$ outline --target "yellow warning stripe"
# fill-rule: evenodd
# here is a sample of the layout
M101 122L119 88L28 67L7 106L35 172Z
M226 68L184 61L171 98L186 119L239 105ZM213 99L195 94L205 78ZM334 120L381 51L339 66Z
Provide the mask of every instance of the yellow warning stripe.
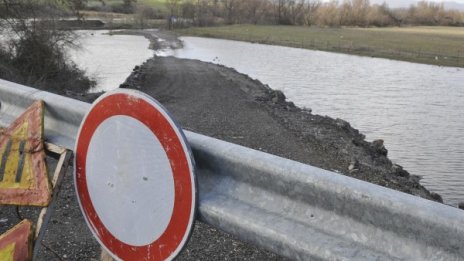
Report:
M15 247L15 243L12 243L8 245L4 248L2 249L0 249L0 260L3 261L13 261L14 259Z
M21 188L26 189L34 187L34 180L30 163L31 161L31 157L30 153L27 153L27 145L28 143L23 140L18 139L12 140L10 139L2 149L0 157L0 188L12 188L10 189ZM14 137L19 137L23 138L26 137L28 128L28 122L24 122L12 135Z

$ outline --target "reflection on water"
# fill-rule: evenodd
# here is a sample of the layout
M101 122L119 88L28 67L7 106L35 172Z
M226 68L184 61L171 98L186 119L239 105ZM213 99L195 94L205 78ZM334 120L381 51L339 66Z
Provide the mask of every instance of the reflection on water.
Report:
M246 43L234 41L184 37L185 48L174 51L167 51L159 54L195 59L222 64L257 79L273 88L282 90L291 101L300 106L312 108L314 113L345 119L366 135L368 140L384 139L391 159L404 167L413 174L424 176L422 183L431 190L442 195L446 203L455 205L464 199L464 70L459 68L440 67L388 60L290 48Z
M76 32L80 35L80 49L73 49L69 52L72 60L81 68L97 79L97 86L89 92L96 92L106 90L111 90L119 87L130 74L135 66L143 63L144 61L153 56L154 52L148 49L149 41L142 36L128 35L108 35L108 31L91 31L84 30Z

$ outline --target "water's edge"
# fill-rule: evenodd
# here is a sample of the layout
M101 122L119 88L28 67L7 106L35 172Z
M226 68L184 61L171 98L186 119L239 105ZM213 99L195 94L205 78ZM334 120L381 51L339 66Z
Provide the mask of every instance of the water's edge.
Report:
M151 47L157 50L168 47L172 41L172 39L176 39L178 41L176 37L170 36L169 35L170 39L166 40L158 40L163 39L159 31L154 30L148 33L145 31L139 32L141 31L122 32L127 33L133 35L140 35L144 36L151 41ZM146 77L140 73L140 66L136 66L136 68L132 74L132 75L128 77L126 81L122 86L127 87L138 88L140 87L135 86L134 78L142 78ZM91 97L76 97L82 100L90 101L94 99L95 95L90 95ZM417 176L413 175L414 179L418 179ZM287 90L284 90L284 93L287 94ZM175 45L180 46L176 42ZM314 105L310 107L316 108ZM434 193L435 196L439 194ZM164 31L162 34L166 34ZM219 62L218 60L214 62ZM234 71L236 69L231 69ZM162 43L162 45L159 44ZM340 117L343 118L345 117ZM400 165L395 165L398 166Z

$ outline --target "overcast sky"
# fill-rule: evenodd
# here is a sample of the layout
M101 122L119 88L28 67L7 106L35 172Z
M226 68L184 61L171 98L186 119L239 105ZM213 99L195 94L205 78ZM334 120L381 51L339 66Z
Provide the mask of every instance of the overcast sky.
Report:
M407 7L411 5L412 4L419 2L419 0L386 0L387 4L391 7ZM429 0L429 2L445 2L445 7L462 9L463 7L464 9L464 0L432 0L434 1ZM385 1L383 0L371 0L371 3L382 3Z
M384 2L385 2L391 7L408 7L412 4L419 2L421 0L370 0L371 3L376 3L380 4ZM459 5L459 9L460 9L464 8L464 0L427 0L430 2L438 2L453 3L453 2L458 5ZM447 4L446 6L455 7L455 5L451 5ZM327 2L331 0L323 0L323 1ZM343 0L338 0L339 2L343 2Z
M402 3L408 4L412 2L418 2L421 0L370 0L371 3L376 3L380 2L381 3L385 2L390 3ZM464 4L464 0L429 0L429 2L454 2ZM329 0L322 0L325 1L331 1Z
M382 0L372 0L369 2L376 3L380 3L387 2L387 4L392 3L398 4L403 3L407 5L408 5L411 3L419 2L419 0ZM429 0L429 2L454 2L462 4L464 4L464 0L432 0L434 1Z

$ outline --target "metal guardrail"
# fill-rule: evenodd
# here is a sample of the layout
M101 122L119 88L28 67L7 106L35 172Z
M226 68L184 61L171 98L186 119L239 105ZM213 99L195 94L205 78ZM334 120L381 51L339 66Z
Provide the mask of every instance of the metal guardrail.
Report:
M299 260L464 260L464 211L441 204L296 162L191 132L185 131L196 161L199 184L199 218L213 226L232 234L245 241L253 243L281 255ZM86 103L12 83L0 80L0 125L7 125L36 99L44 99L46 106L45 132L47 139L72 150L80 122L90 105Z

